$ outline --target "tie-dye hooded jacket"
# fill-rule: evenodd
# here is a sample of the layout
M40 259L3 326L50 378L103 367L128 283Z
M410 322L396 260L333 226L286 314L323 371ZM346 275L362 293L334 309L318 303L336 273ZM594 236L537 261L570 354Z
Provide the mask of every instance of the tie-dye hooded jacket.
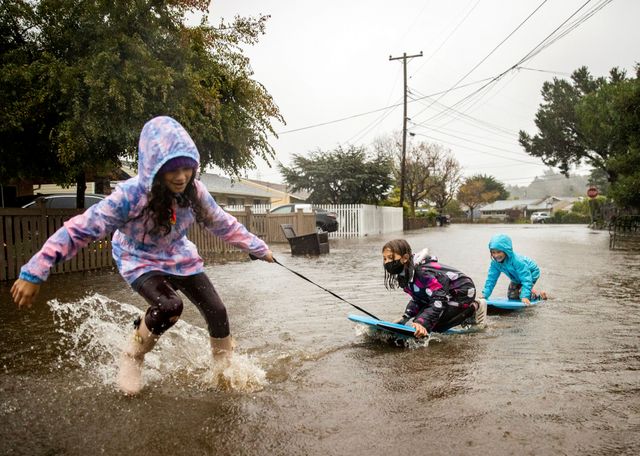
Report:
M139 164L138 175L117 186L116 190L104 200L92 206L83 213L70 219L48 239L41 249L21 270L20 279L39 284L46 280L53 265L71 258L91 241L98 240L113 232L112 253L121 274L129 284L143 274L154 271L181 276L193 275L203 271L203 262L194 244L186 238L188 228L195 222L195 216L190 207L182 208L174 205L177 220L170 233L165 235L148 233L154 223L141 213L148 202L148 195L154 178L163 164L176 157L184 156L192 158L199 163L199 154L193 140L181 125L171 117L156 117L148 122L142 130L139 142ZM200 181L196 179L194 183L206 214L205 229L236 247L260 257L266 254L268 247L264 242L250 232L232 216L221 209Z
M492 237L489 243L489 249L500 250L506 254L505 258L501 263L492 258L488 274L483 291L483 297L489 298L494 288L501 273L505 273L512 282L522 285L520 293L520 298L530 298L533 285L538 279L540 275L540 271L536 263L531 259L523 255L519 255L513 251L512 241L510 237L504 234L497 234Z

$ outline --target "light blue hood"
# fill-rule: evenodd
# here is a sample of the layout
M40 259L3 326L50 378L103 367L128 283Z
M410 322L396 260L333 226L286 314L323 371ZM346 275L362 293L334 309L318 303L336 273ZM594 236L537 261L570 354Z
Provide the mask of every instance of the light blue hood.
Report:
M509 257L513 257L514 254L513 249L512 242L511 238L507 235L503 234L497 234L492 237L489 243L489 250L493 249L503 251Z

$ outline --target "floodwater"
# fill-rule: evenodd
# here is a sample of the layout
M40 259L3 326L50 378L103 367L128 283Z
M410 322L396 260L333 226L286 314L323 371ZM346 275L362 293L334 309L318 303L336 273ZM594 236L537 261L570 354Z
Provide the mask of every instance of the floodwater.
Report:
M53 276L42 288L37 305L29 311L17 311L9 296L9 284L0 285L0 454L48 455L127 454L193 455L359 455L414 454L447 455L635 455L640 441L639 254L608 251L608 234L579 226L484 225L452 226L404 233L416 251L427 245L444 263L459 267L482 286L489 262L488 239L500 231L513 237L515 250L536 259L543 272L538 286L548 292L552 300L520 312L489 314L489 327L481 333L445 336L407 348L395 347L361 329L345 318L356 310L276 264L242 261L208 265L207 271L229 309L232 331L238 342L236 361L221 384L213 373L203 321L194 306L186 304L182 320L163 337L145 362L146 388L138 398L123 397L115 387L116 360L134 317L145 308L143 300L132 292L116 272ZM399 317L407 300L403 293L384 289L380 250L387 237L331 241L331 254L316 258L291 257L285 245L272 246L279 261L383 319ZM502 277L493 295L506 294L507 281Z

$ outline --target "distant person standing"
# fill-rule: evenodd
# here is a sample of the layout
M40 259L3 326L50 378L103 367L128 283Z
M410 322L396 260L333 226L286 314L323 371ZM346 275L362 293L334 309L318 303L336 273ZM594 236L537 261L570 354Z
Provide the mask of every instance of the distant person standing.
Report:
M139 174L123 183L106 199L67 221L22 268L19 278L11 289L13 299L19 307L30 307L54 264L74 257L80 248L113 232L112 252L121 276L150 304L145 315L134 322L135 330L121 357L117 384L127 394L138 394L142 388L142 365L144 357L154 346L161 335L178 321L183 309L183 303L176 291L182 291L206 319L214 360L229 363L233 348L226 308L203 269L203 262L194 244L186 238L188 228L196 222L218 237L267 262L273 262L273 256L267 245L229 214L222 210L195 175L199 165L199 154L191 137L177 121L169 117L155 117L142 128L139 144Z
M511 238L504 234L497 234L492 237L489 243L491 262L481 298L489 299L493 290L501 273L504 273L511 281L508 290L508 299L513 300L519 300L526 305L530 305L531 300L547 299L547 294L543 291L537 292L532 288L540 276L540 271L538 266L532 259L514 252Z

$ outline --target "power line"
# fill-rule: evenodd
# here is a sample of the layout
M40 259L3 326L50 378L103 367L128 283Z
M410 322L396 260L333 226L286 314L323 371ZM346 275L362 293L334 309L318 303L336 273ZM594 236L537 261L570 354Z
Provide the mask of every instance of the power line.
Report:
M485 99L485 97L489 95L490 91L497 89L497 84L491 86L479 96L474 99L472 103L467 104L465 108L465 112L470 112L474 106L477 106L484 98L485 100L483 104L486 104L502 90L514 80L517 75L514 74L509 81L506 82L500 90L495 91L492 95ZM462 115L462 112L458 111L457 114L458 116L451 116L444 124L440 123L439 126L447 125L455 120L458 120L460 115Z
M547 70L531 68L520 66L519 66L514 69L521 70L525 70L538 72L554 74L565 76L571 76L571 73L562 72L551 70Z
M477 152L506 160L509 160L523 163L531 165L538 165L539 163L524 160L515 158L507 157L498 154L485 151L481 150L474 150ZM445 140L435 137L419 133L412 133L415 135L420 136L440 142L460 147L467 149L471 149L467 146Z
M294 129L277 132L277 135L281 135L305 130L320 127L356 118L395 108L404 104L400 102L373 110L328 121ZM487 81L492 78L485 78L457 87L456 90L464 88ZM425 95L421 98L418 98L413 100L409 100L409 103L420 100L424 98L429 98L445 92L441 91L429 95Z
M413 74L411 78L421 70L434 56L444 45L458 29L464 22L477 6L481 0L477 0L473 6L459 22L449 34L442 42L435 51L430 54L423 63Z
M506 149L490 145L476 141L470 140L466 138L452 134L443 132L437 128L420 126L420 127L435 131L439 133L469 142L475 144L506 152L511 154L515 154L521 156L521 153Z
M345 141L348 145L353 142L357 142L367 135L371 131L384 121L390 114L394 112L397 106L391 109L390 109L383 113L371 123L366 126L357 133Z
M529 15L496 46L470 70L455 83L450 89L450 90L454 89L468 76L484 62L503 44L518 30L545 4L549 0L543 0ZM444 94L440 95L436 101L437 101L449 92L445 92ZM416 117L430 107L429 105L428 107L418 113Z
M392 105L366 112L345 117L333 120L302 127L295 129L282 131L277 133L279 135L291 133L328 125L352 119L368 115L379 112L402 105L402 103Z
M442 103L435 100L435 105L440 106L455 113L459 114L462 121L467 120L471 122L493 130L498 134L506 138L512 139L518 137L518 134L510 131L496 124L491 123L487 121L479 119L465 113L456 110ZM428 96L424 96L415 100L419 101L429 97ZM422 125L422 123L416 123L416 125ZM419 93L418 91L415 92Z
M550 40L551 37L566 24L588 4L593 0L588 0L575 11L522 58L513 65L495 77L489 82L452 105L452 107L460 105L482 91L488 86L496 82L506 74L519 66L526 61L531 59L556 41L575 29L611 2L613 0L603 0L576 20L556 37ZM425 123L431 121L447 113L446 110L422 122Z

